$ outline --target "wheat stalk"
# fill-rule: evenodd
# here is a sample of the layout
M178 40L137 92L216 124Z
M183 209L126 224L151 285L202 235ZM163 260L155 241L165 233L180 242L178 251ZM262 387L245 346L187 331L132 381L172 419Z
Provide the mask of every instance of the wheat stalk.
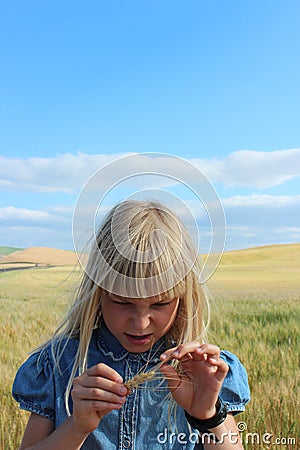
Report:
M143 384L149 381L153 380L153 378L157 375L157 371L153 370L150 370L152 371L138 373L132 378L127 380L124 384L128 389L135 389L139 387Z
M172 377L167 377L160 371L160 367L168 362L174 358L171 354L170 356L163 361L160 362L156 365L150 370L146 370L149 363L148 361L145 366L143 366L141 370L133 377L126 380L124 384L129 390L134 389L140 388L144 384L151 381L155 380L159 380L160 382L164 379L168 380L175 379ZM154 389L161 388L161 385ZM177 371L179 368L177 364Z

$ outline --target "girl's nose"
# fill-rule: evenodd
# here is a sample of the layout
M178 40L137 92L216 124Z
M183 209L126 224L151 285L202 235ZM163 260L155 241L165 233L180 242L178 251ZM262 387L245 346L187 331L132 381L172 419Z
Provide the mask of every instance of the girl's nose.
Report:
M147 329L148 326L150 325L151 319L149 314L141 314L134 316L132 320L133 320L134 328L137 332L141 332Z

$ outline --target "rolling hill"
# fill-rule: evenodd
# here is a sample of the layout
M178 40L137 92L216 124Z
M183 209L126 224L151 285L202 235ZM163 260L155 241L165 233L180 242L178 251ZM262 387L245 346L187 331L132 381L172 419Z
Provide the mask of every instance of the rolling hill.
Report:
M21 248L12 247L4 246L0 246L0 257L6 255L7 255L16 251L21 250L23 249Z
M257 247L224 253L220 264L213 277L222 288L230 287L233 291L260 291L271 292L275 295L280 292L293 292L299 299L300 293L300 244L283 244L281 245L276 245Z
M77 264L77 257L75 252L45 247L31 247L29 248L15 251L0 258L0 265L15 264L31 264L35 265L37 264L58 266L71 265L73 266Z
M225 252L222 257L220 266L225 267L238 265L240 267L267 265L272 266L281 266L285 264L300 270L300 243L298 244L284 244L256 247L245 249ZM11 247L0 247L0 264L9 263L25 263L40 264L63 265L73 265L77 263L76 252L46 247L32 247L25 249L19 249Z

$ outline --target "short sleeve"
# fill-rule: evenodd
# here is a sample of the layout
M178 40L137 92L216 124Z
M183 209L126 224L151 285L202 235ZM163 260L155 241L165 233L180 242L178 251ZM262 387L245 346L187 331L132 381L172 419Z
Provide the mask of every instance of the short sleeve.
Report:
M250 389L249 389L247 373L245 368L239 360L237 356L228 351L222 350L220 355L223 360L228 364L229 370L223 383L220 393L220 397L226 404L228 412L230 412L235 415L245 410L245 406L250 400Z
M22 365L17 372L12 389L13 398L19 403L20 408L43 416L51 420L55 420L55 397L53 377L53 368L52 363L46 349L41 352L43 353L38 352L31 355Z

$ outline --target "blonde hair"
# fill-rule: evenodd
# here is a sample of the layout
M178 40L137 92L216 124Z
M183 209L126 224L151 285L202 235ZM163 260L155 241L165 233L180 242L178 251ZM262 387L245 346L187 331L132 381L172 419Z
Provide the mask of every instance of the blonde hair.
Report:
M66 406L68 411L68 400L74 378L77 372L82 373L87 369L87 355L93 329L101 327L101 298L104 291L130 298L143 298L154 296L161 298L180 298L177 316L169 332L165 337L168 346L198 339L201 343L206 340L206 332L209 320L209 307L204 285L200 283L201 266L199 256L190 236L182 222L170 209L157 201L123 201L113 207L98 230L83 277L73 304L64 321L52 336L52 354L59 369L59 360L70 338L75 337L79 338L79 345L66 392Z

